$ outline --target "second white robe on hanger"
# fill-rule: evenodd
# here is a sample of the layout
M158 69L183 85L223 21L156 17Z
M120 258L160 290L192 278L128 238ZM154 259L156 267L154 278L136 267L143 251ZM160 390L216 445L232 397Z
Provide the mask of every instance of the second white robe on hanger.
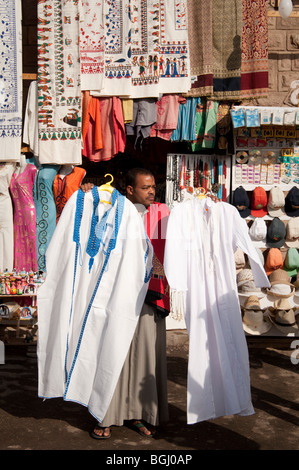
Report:
M248 255L256 285L260 287L269 287L269 281L256 251L249 236L246 222L240 216L236 208L228 203L221 202L215 203L209 197L202 200L195 198L176 205L171 211L168 223L164 262L165 273L171 290L172 308L184 315L189 336L189 350L187 396L187 422L190 424L231 414L249 415L254 413L251 398L248 350L243 327L237 289L234 253L237 247Z
M153 248L145 232L143 221L133 204L116 190L112 193L100 191L95 186L92 191L86 194L80 189L71 196L63 211L46 253L46 280L39 289L37 302L39 319L38 354L39 383L38 392L40 397L48 398L59 397L85 405L98 421L102 421L109 405L134 333L147 290L152 270Z

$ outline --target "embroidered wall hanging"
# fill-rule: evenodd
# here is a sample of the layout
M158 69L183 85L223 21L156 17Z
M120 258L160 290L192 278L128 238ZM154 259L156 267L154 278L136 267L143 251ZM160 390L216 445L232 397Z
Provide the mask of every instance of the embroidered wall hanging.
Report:
M79 35L79 11L78 0L44 0L38 2L38 113L39 135L39 160L41 164L51 163L56 164L73 164L78 165L82 164L81 151L81 101L80 72Z
M1 161L20 161L22 126L22 41L21 18L21 2L18 0L2 0L0 6L0 35L1 39L0 46L0 123Z
M81 1L79 2L80 22L80 52L81 74L81 90L102 89L104 76L104 1L95 0Z
M128 2L121 0L105 0L105 77L103 90L92 90L93 96L128 96L135 98L156 97L164 93L186 93L190 88L189 58L187 24L187 6L185 1L163 0L132 0Z

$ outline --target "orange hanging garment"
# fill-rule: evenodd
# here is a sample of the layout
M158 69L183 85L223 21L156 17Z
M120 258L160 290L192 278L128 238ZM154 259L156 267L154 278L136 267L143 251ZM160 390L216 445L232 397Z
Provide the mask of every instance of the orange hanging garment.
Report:
M63 177L59 174L57 174L54 180L53 185L53 190L56 207L56 223L58 223L60 216L65 205L68 200L73 193L79 189L86 172L83 168L74 167L71 173Z
M82 94L82 130L83 152L84 156L86 153L86 139L89 131L92 133L92 148L97 151L103 148L102 127L101 122L100 103L98 98L91 96L89 91L83 91Z

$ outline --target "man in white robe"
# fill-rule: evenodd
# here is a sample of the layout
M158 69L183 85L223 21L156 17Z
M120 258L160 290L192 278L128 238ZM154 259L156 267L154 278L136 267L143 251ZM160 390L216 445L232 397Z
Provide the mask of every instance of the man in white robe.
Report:
M157 308L150 299L146 298L140 314L134 336L113 396L105 417L102 422L97 424L92 433L92 437L99 439L110 437L112 425L121 426L125 423L144 437L153 437L159 424L168 421L167 381L166 346L166 328L164 315L160 314ZM150 206L154 203L155 195L155 179L151 172L145 169L134 168L126 173L126 196L137 208L140 219L144 221L147 233L151 240L159 234L158 225L159 215L157 210L152 211ZM151 219L151 231L147 225L145 219L147 212ZM165 236L166 232L161 226L160 237Z
M38 349L38 368L39 374L38 395L43 398L62 397L67 401L75 401L87 407L92 415L100 422L104 417L112 397L136 328L147 290L152 268L152 246L146 234L142 220L131 202L114 189L112 193L94 187L92 191L86 194L80 189L72 195L65 207L46 253L46 280L39 289L37 302L39 322Z
M189 349L187 395L187 422L190 424L227 415L235 414L248 415L254 413L251 400L248 350L242 324L241 312L238 297L234 253L238 247L248 255L255 281L256 287L269 287L269 281L249 235L247 225L234 206L223 202L216 203L209 198L200 199L195 198L176 205L171 211L168 223L164 260L164 269L171 291L171 312L179 316L184 315L189 336Z

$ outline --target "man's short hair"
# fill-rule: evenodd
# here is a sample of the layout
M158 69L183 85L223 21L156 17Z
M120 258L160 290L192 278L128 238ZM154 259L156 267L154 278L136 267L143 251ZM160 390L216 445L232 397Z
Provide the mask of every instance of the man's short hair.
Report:
M154 177L153 173L149 170L144 168L133 168L128 171L126 175L126 179L125 183L127 188L127 186L131 186L134 188L136 185L136 180L138 175L140 174L149 176Z

